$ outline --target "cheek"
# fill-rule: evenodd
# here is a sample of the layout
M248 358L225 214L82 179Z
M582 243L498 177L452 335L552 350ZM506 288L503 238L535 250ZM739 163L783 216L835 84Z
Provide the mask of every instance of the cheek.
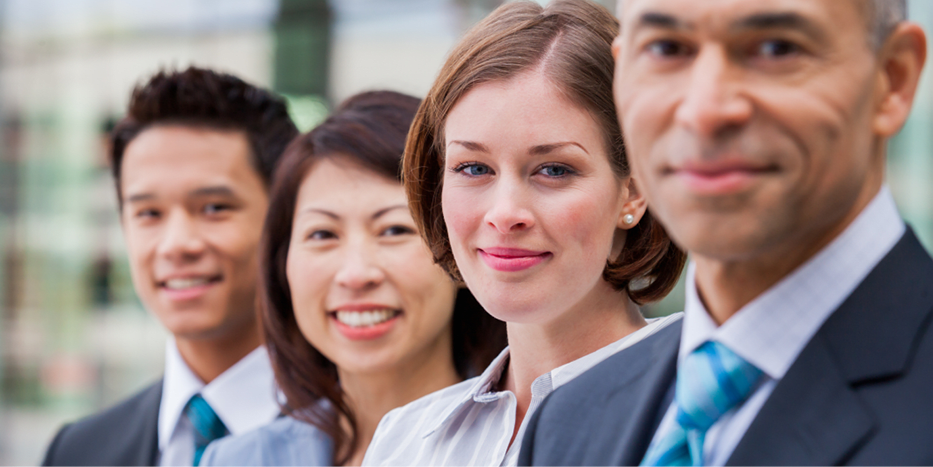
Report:
M300 251L290 250L286 264L286 275L292 300L292 304L296 320L303 334L309 339L318 330L323 330L319 323L321 319L326 318L325 312L323 308L328 287L326 271L320 261L316 261L313 256Z
M456 252L463 247L463 241L478 229L481 224L484 213L481 206L479 197L462 188L453 187L442 190L442 210L452 249Z
M599 196L586 194L568 199L561 203L553 203L560 208L551 213L553 232L560 232L580 248L580 258L595 258L607 256L616 230L616 224L615 220L618 214L614 209L614 200L604 192ZM604 202L595 202L597 199Z
M450 320L456 291L456 287L443 270L435 264L427 247L420 241L414 241L409 244L400 247L388 258L386 271L399 294L403 305L410 315L418 314L416 320L427 324L426 329L434 333Z

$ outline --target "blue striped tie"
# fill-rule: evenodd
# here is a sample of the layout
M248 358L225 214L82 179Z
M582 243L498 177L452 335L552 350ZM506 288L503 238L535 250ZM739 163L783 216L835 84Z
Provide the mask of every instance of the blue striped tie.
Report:
M678 371L675 389L676 421L663 436L656 436L641 464L646 466L703 465L703 443L707 430L724 414L744 401L756 386L762 372L720 343L713 341L708 341L687 356Z
M207 402L200 394L195 394L189 401L185 409L185 413L192 424L194 428L195 438L195 451L192 465L197 466L206 448L209 443L228 434L227 428Z

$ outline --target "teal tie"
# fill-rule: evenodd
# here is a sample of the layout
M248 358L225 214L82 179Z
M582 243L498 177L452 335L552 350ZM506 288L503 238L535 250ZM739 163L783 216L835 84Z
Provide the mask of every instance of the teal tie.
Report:
M656 436L641 464L645 466L703 465L703 445L706 432L721 416L742 403L751 394L762 374L761 370L749 363L720 343L709 340L687 356L678 370L675 388L676 420L662 436Z
M185 409L185 413L192 424L194 428L195 438L195 451L192 465L197 466L206 448L209 443L228 434L227 428L207 402L200 394L195 394L189 401Z

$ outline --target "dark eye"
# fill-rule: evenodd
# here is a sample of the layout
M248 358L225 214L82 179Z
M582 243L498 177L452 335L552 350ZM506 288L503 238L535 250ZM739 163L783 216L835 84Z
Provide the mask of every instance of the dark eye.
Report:
M671 40L658 40L648 44L647 49L648 52L656 56L664 58L673 58L687 55L689 53L689 49L684 44Z
M157 209L143 209L138 211L137 211L134 217L141 219L155 219L159 217L160 213Z
M540 174L550 177L558 178L570 175L574 172L568 167L563 165L547 165L549 166L542 167L539 171Z
M221 203L209 203L204 206L203 210L205 214L211 215L218 214L222 212L230 210L232 208L230 205Z
M469 176L482 176L491 173L491 169L487 166L483 164L475 163L465 163L456 167L455 171L460 173L464 173Z
M337 237L335 233L331 231L325 230L317 230L312 232L308 235L308 239L315 240L325 240L336 239Z
M764 57L775 58L783 58L798 53L800 50L798 46L791 42L783 40L769 40L761 43L758 47L757 54Z
M413 234L416 232L414 230L408 227L400 225L394 225L383 230L381 234L383 236L395 236Z

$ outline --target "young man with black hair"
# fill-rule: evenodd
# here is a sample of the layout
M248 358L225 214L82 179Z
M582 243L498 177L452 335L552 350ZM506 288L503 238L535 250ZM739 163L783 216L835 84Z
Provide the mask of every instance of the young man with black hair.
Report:
M133 91L127 115L115 128L110 156L134 286L143 303L172 334L167 346L164 379L110 409L61 428L46 453L43 465L196 465L207 442L226 434L244 432L272 421L279 413L272 370L263 345L254 308L258 276L257 248L268 202L267 190L275 164L288 142L298 133L281 98L226 74L193 67L180 72L161 72Z

